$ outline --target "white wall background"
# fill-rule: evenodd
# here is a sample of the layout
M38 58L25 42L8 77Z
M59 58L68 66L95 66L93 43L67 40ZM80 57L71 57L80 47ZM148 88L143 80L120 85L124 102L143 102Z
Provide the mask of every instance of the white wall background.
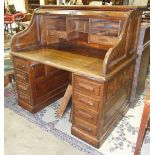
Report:
M148 2L148 0L134 0L133 5L135 5L146 6Z
M14 4L14 5L16 9L16 11L21 11L25 13L26 12L25 5L25 1L23 0L5 0L5 4L8 4L6 3L7 1L10 6L10 4Z

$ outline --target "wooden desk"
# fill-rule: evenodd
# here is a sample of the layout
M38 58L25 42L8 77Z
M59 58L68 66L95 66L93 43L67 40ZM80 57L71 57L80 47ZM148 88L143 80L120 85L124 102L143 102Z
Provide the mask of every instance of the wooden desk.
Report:
M96 147L99 147L111 132L117 123L128 109L131 87L133 76L133 72L136 56L135 52L137 48L139 30L141 21L141 13L137 7L104 6L100 7L82 6L43 6L34 12L31 22L28 28L14 36L12 40L12 46L11 46L17 86L18 96L18 101L19 105L33 113L36 112L63 96L68 84L72 83L73 91L72 99L73 105L73 117L71 133L90 144Z
M44 64L65 70L71 72L87 76L93 77L99 79L103 79L102 73L103 67L103 60L98 58L91 57L85 56L78 54L73 53L62 50L51 49L45 48L47 49L39 49L24 51L25 52L11 53L15 56L16 56L30 60L31 60Z

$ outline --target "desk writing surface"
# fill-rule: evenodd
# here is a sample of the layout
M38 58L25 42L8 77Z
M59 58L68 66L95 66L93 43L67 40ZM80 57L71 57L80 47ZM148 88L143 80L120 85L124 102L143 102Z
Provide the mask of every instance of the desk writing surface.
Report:
M90 57L77 54L69 53L71 52L62 51L54 49L43 48L41 49L35 49L26 51L26 50L19 52L12 52L12 55L38 62L44 64L46 64L52 66L68 71L84 75L92 77L92 78L103 79L102 73L103 71L103 60L98 58Z

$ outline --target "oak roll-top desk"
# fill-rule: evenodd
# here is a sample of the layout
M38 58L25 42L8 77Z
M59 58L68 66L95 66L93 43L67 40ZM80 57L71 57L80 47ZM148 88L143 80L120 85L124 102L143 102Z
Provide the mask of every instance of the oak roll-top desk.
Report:
M29 27L23 31L16 34L12 40L12 51L11 53L13 58L17 89L18 93L18 101L19 105L33 113L38 111L63 96L68 84L72 82L73 92L72 98L73 106L73 115L71 133L90 144L98 148L110 133L118 121L128 109L132 78L133 78L133 72L136 56L137 43L141 18L141 13L136 7L106 6L99 7L81 6L69 6L65 7L61 6L43 6L35 10Z

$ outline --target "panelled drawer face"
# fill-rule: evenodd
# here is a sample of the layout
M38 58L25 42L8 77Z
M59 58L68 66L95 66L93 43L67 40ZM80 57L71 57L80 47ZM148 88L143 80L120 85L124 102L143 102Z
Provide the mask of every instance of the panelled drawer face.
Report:
M16 82L17 90L27 95L30 95L30 91L29 86L30 85L26 84L20 82Z
M81 119L86 121L92 124L95 124L96 126L97 122L98 117L96 116L98 116L97 113L91 112L81 108L75 106L74 109L74 116Z
M76 116L74 119L74 123L75 127L79 128L79 129L88 134L95 136L97 135L97 127L93 125L89 124L86 122L77 118Z
M23 94L22 92L18 92L18 99L28 103L31 104L31 102L30 97Z
M27 83L29 82L29 77L27 73L24 73L20 71L15 70L15 77L17 81L19 81Z
M20 58L15 57L14 59L13 57L14 63L14 67L17 69L19 69L23 71L28 71L28 61Z
M75 76L74 81L74 85L75 89L77 89L86 93L88 93L99 96L100 94L101 84L98 83L91 80L89 80L82 78L78 76Z
M99 101L98 99L93 99L89 97L76 92L75 90L74 95L74 103L76 106L80 106L85 107L92 110L97 111L98 111Z

